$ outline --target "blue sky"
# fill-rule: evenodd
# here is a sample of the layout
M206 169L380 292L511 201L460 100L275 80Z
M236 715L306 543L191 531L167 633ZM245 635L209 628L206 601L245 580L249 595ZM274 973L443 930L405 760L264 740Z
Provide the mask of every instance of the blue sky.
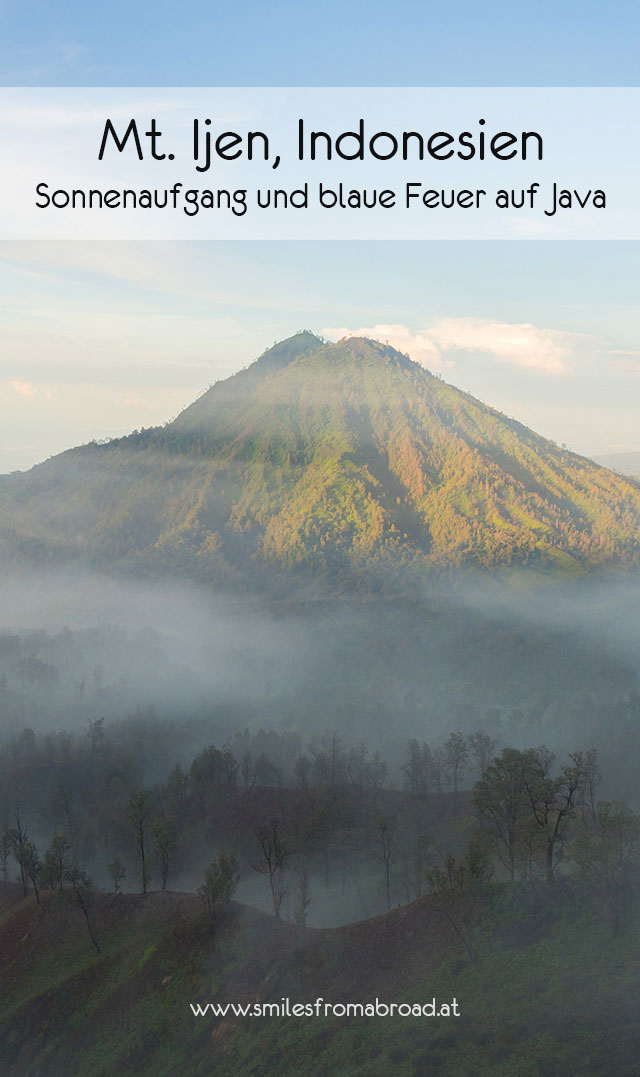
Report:
M413 0L391 4L377 0L329 0L307 3L277 0L236 4L197 0L146 3L112 0L108 3L0 0L0 82L5 85L610 85L635 85L637 81L640 6L636 0L538 0L534 3L496 0L482 4L468 0Z
M640 340L637 311L640 253L637 243L590 243L306 244L301 243L225 244L0 244L0 471L26 467L72 444L164 422L211 382L243 366L274 341L304 326L320 332L366 329L391 340L457 384L558 441L585 453L640 450L637 428ZM215 4L57 3L0 0L0 85L637 85L640 4L633 2L433 3L336 2Z

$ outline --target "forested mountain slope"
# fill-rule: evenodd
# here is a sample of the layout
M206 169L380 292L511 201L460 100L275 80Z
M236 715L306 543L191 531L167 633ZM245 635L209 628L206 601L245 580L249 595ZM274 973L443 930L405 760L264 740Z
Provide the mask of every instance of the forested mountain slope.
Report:
M517 564L543 569L589 570L598 566L633 566L640 560L640 485L563 449L438 378L387 345L356 337L329 345L307 332L275 345L247 369L213 386L171 423L102 444L93 443L66 452L30 470L0 479L0 553L14 565L81 562L105 571L134 571L148 575L183 575L244 589L301 569L315 577L373 582L392 578L399 567L415 573L461 565L485 569Z

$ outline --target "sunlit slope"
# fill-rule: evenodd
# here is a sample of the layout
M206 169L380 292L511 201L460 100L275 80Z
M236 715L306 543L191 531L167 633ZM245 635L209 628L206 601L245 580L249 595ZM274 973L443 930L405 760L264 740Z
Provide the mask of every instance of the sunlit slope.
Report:
M248 369L212 387L172 423L102 445L88 445L61 455L26 473L0 481L2 551L13 560L36 562L80 559L100 568L182 573L217 581L242 583L277 569L307 569L313 574L338 575L405 566L421 569L463 565L488 568L514 564L550 569L638 564L640 557L640 485L561 448L437 378L390 347L364 339L348 339L331 346L304 332L272 348Z

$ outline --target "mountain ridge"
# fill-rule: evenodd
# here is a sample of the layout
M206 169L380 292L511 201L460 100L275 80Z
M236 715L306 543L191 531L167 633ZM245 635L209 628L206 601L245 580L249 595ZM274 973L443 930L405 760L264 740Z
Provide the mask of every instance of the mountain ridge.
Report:
M332 345L305 330L273 346L246 369L212 386L169 423L100 444L76 447L24 473L0 479L0 550L10 563L79 560L101 569L190 576L216 584L262 586L270 574L301 572L340 581L366 577L375 588L399 571L411 574L465 567L486 569L517 564L545 570L588 571L602 567L635 567L640 560L640 485L562 448L444 381L388 345L364 338L346 338Z
M640 479L640 450L626 452L599 454L594 455L593 459L602 466L610 470L619 472L623 475L636 479Z

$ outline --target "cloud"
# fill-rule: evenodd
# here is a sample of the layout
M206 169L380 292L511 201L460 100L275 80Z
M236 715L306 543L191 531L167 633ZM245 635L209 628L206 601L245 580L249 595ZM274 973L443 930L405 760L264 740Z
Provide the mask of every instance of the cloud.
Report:
M400 324L378 324L372 327L350 330L346 327L338 328L326 328L322 330L323 334L334 339L340 339L344 337L363 336L389 343L399 351L408 353L414 361L432 369L441 369L444 365L439 348L428 334L428 331L420 332L413 332L405 326Z
M447 318L439 320L429 327L415 332L400 324L383 324L352 330L345 328L327 328L322 331L334 340L346 336L366 336L387 342L422 365L436 371L454 365L453 352L478 352L490 357L496 361L535 370L548 375L562 375L568 372L570 358L578 347L588 342L592 348L603 343L588 335L538 327L528 323L507 323L488 319L466 318Z
M27 398L36 396L39 391L36 386L34 386L32 382L26 381L18 377L12 377L10 380L10 384L16 393Z
M534 368L548 374L562 374L567 372L567 361L583 335L551 329L539 328L529 323L505 323L484 319L464 318L439 320L432 330L432 336L437 345L444 350L478 351L492 355L495 360L523 367Z

